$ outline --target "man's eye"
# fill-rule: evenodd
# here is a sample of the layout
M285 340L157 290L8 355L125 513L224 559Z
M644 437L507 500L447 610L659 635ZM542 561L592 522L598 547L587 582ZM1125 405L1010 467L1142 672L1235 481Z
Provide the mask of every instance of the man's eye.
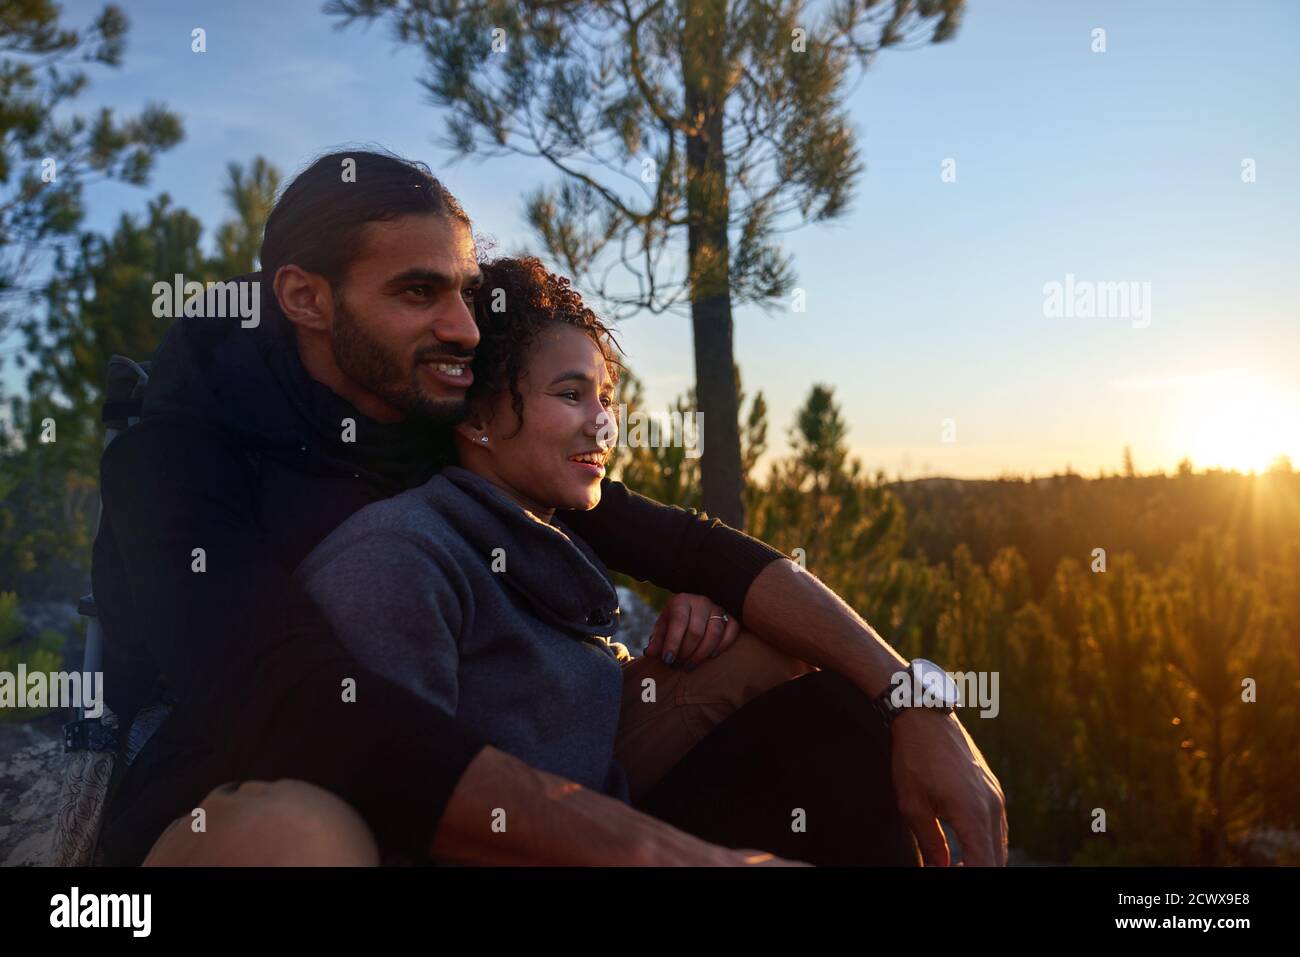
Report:
M472 300L476 297L478 290L471 287L462 291L462 296L468 300Z
M575 390L569 390L559 394L563 397L569 398L575 401L579 400L579 393Z
M427 297L430 287L424 284L408 287L407 293L412 293L422 298Z
M602 405L606 408L610 408L612 405L612 397L608 395L605 395L601 397Z

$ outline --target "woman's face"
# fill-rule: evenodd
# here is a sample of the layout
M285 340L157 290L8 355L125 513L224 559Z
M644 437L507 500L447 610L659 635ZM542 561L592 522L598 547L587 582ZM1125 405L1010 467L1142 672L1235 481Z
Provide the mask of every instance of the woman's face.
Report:
M461 464L502 488L515 502L547 521L554 509L592 509L599 503L606 462L616 442L617 426L612 412L613 384L606 361L596 343L581 329L558 323L544 331L533 348L517 386L523 398L523 425L515 414L509 389L503 389L495 398L486 420L474 414L457 428Z

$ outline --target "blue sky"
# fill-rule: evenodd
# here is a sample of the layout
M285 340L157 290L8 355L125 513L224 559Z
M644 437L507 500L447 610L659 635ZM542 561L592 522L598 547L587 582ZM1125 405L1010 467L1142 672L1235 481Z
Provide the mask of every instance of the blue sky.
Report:
M735 343L746 386L768 398L773 452L782 452L787 427L814 381L833 385L850 427L850 443L868 468L909 476L1114 471L1128 443L1140 470L1171 469L1188 453L1198 466L1259 467L1282 451L1300 465L1300 270L1300 107L1296 43L1300 36L1300 4L1292 2L1050 2L974 0L955 41L915 51L882 53L848 102L866 164L850 214L830 225L809 225L786 236L807 300L807 312L738 310ZM104 185L91 192L88 228L104 231L163 190L213 228L227 213L220 192L227 162L264 155L288 175L330 147L370 142L427 162L460 198L480 229L510 251L531 240L522 217L522 191L553 176L540 162L515 158L456 164L434 141L442 120L417 83L424 63L416 50L395 45L385 24L339 31L317 2L141 2L125 3L132 25L123 70L97 71L79 109L108 105L128 113L158 99L183 116L187 139L162 157L146 190ZM694 377L688 320L645 315L623 322L620 336L653 406L669 403ZM1150 320L1044 316L1044 285L1077 281L1150 283ZM100 4L68 3L67 19L82 24ZM190 52L190 30L206 29L208 53ZM1257 182L1242 183L1241 163L1255 160ZM1106 53L1092 52L1094 28L1106 30ZM941 163L956 160L956 182L943 182Z

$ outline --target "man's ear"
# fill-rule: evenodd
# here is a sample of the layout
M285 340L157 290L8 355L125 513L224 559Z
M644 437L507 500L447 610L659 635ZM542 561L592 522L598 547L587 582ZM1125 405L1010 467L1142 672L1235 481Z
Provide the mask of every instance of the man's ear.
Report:
M305 329L322 332L331 332L333 321L333 293L327 280L321 275L309 272L296 265L289 264L278 269L273 282L273 289L281 310L290 321Z

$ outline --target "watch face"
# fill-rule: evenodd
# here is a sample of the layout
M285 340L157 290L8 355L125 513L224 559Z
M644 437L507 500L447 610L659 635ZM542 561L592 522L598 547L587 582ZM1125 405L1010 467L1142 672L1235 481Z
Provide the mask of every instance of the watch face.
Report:
M939 666L925 659L917 658L912 663L914 705L941 708L956 708L959 704L958 688L952 678Z

